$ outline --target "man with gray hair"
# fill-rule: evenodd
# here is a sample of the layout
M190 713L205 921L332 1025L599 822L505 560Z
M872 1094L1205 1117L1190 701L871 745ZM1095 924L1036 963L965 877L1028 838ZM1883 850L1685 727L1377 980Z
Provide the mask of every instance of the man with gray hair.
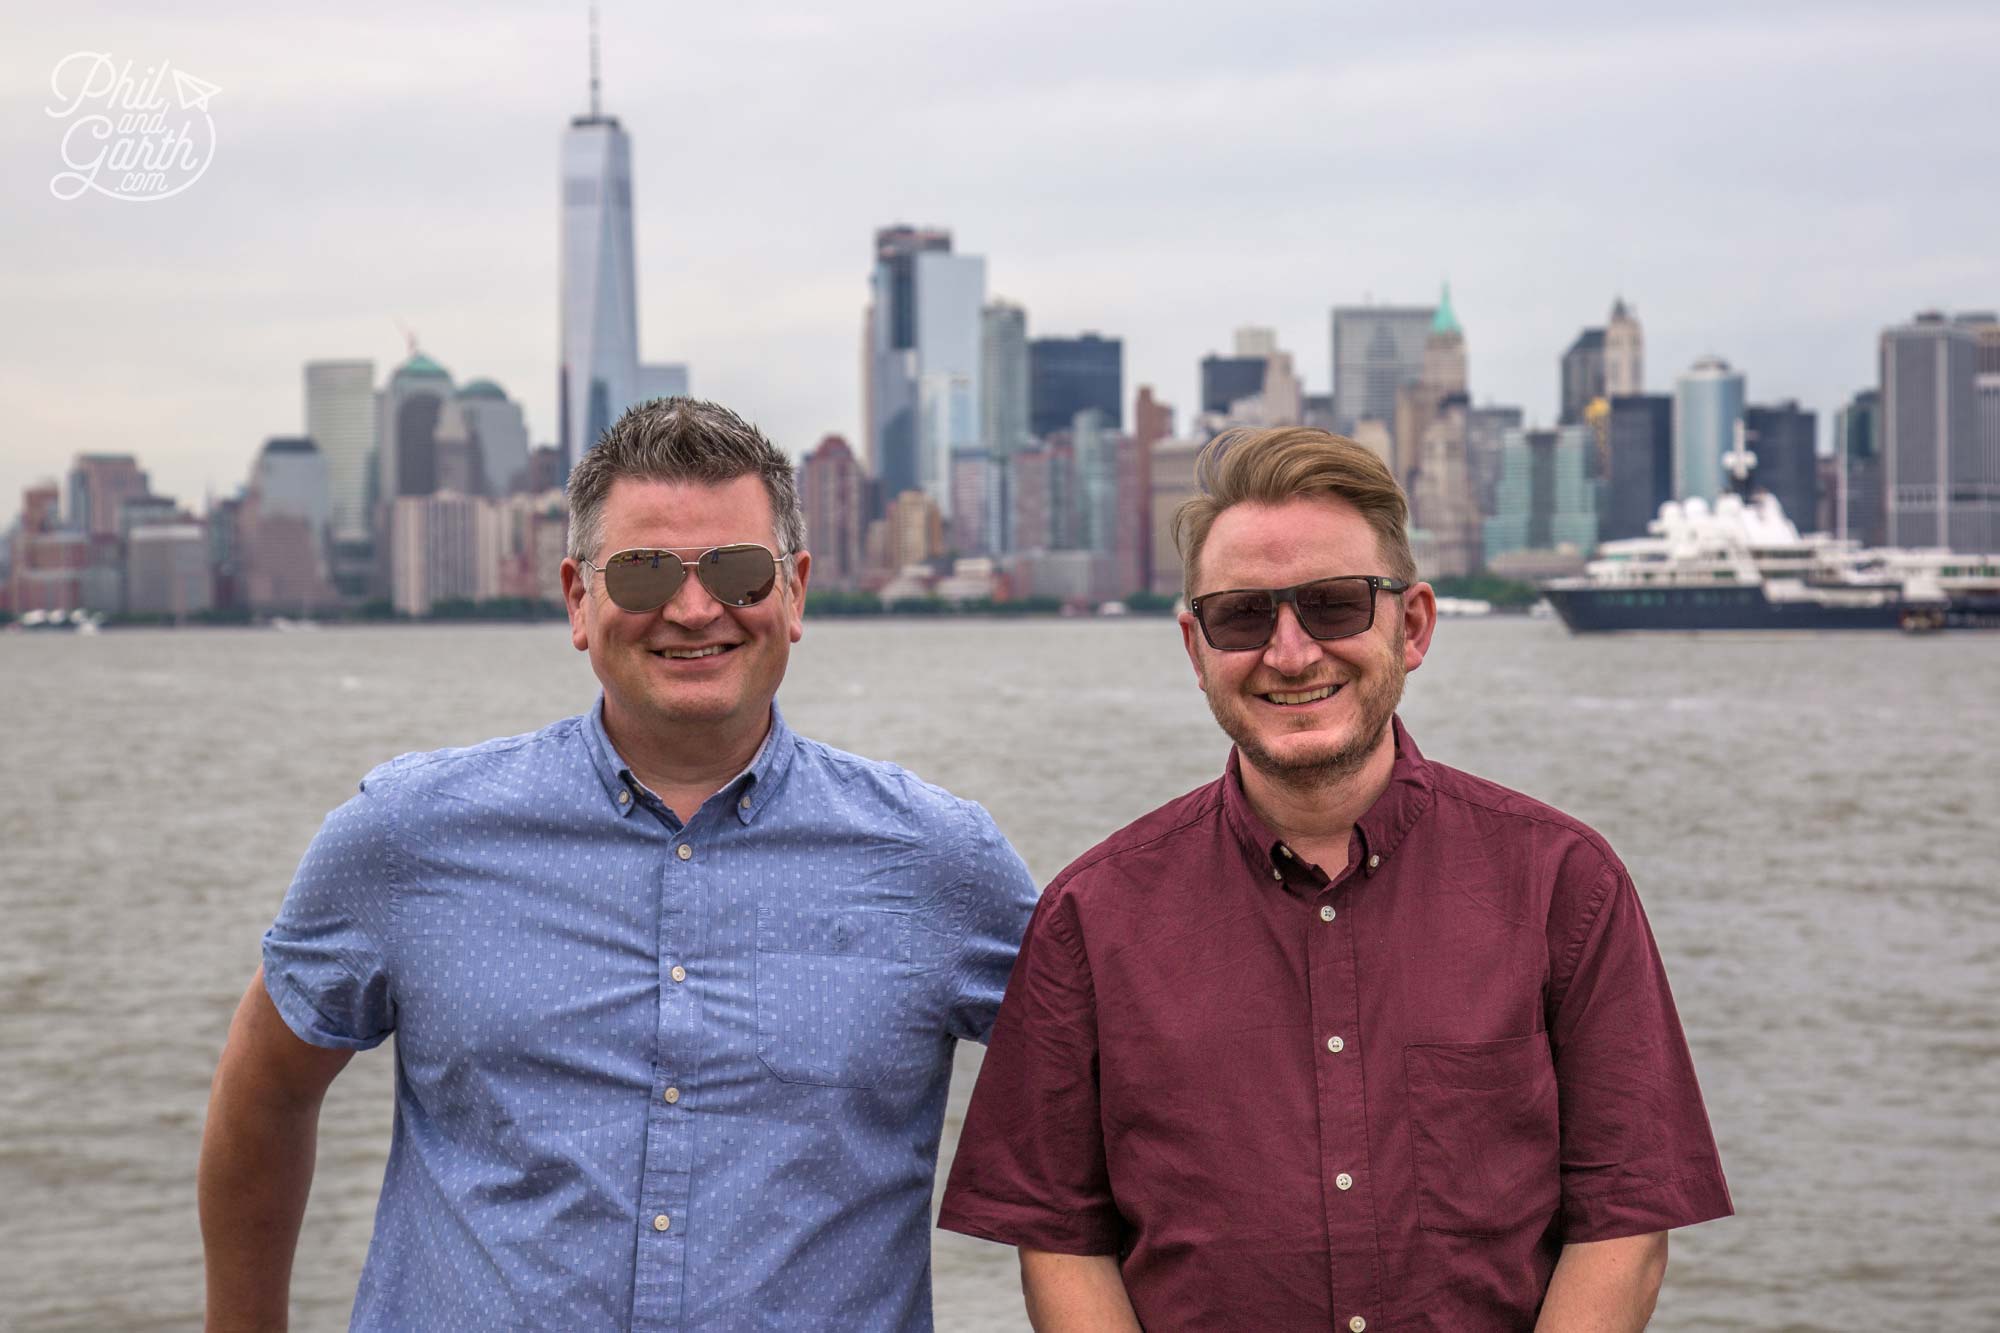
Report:
M756 429L712 403L668 398L628 411L570 477L571 537L562 575L574 647L587 653L603 690L594 708L528 735L397 759L374 770L313 840L272 928L218 1068L203 1145L200 1190L211 1329L282 1328L322 1094L352 1054L396 1034L396 1131L351 1325L360 1330L482 1326L545 1329L930 1329L928 1208L955 1041L987 1038L1036 890L986 812L898 769L806 740L788 729L774 701L802 621L810 562L791 463Z

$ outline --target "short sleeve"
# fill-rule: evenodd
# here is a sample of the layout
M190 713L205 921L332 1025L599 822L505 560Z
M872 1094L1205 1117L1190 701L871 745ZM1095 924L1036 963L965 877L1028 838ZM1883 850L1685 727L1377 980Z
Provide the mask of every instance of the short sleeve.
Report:
M1659 1231L1730 1215L1733 1208L1686 1042L1660 957L1634 887L1621 866L1608 862L1591 911L1558 968L1550 1018L1550 1036L1560 1096L1562 1221L1566 1241L1594 1241Z
M959 889L963 926L952 967L947 1029L956 1038L987 1042L1026 928L1037 899L1037 885L1024 863L984 809L968 803L969 828L956 872L961 881Z
M396 1027L388 947L393 919L395 840L390 801L372 777L358 794L329 815L303 857L277 917L263 938L264 983L274 1005L298 1038L317 1046L361 1051L379 1045Z
M1125 1228L1111 1193L1099 1115L1097 1026L1090 969L1058 891L1052 887L1037 907L1027 930L967 1113L938 1220L939 1227L1002 1243L1068 1254L1119 1254Z

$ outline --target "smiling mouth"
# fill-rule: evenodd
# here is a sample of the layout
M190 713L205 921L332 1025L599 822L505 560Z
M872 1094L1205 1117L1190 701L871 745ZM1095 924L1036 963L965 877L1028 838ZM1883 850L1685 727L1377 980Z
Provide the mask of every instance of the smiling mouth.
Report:
M1266 702L1281 706L1304 706L1326 699L1337 693L1344 686L1337 684L1330 684L1315 689L1298 692L1267 692L1258 696Z
M733 650L738 645L712 645L707 647L692 649L672 649L652 650L652 655L668 660L696 660L720 655Z

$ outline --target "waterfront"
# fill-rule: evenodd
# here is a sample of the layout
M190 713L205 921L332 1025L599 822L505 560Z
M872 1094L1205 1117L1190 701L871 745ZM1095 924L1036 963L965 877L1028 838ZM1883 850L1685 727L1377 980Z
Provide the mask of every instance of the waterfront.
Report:
M1448 621L1403 710L1425 753L1546 798L1600 828L1632 867L1674 982L1740 1216L1677 1234L1657 1330L2000 1327L2000 837L1995 791L2000 635L1677 636L1574 639L1546 620ZM322 817L371 765L394 753L528 729L589 704L595 683L558 626L0 636L0 1051L0 1326L28 1331L198 1328L200 1284L192 1167L214 1055L294 863ZM811 622L780 698L794 727L835 744L897 761L988 806L1042 881L1116 825L1213 776L1225 753L1167 621ZM388 1051L358 1058L330 1095L294 1288L297 1330L343 1328L388 1140ZM938 1328L986 1333L1024 1328L1010 1251L942 1234L934 1246ZM948 1156L977 1053L964 1051L945 1139Z

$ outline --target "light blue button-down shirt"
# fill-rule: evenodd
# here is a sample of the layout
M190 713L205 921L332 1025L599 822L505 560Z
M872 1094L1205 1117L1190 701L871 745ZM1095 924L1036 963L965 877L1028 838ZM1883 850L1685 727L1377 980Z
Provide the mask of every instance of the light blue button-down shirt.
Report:
M263 946L267 991L293 1031L313 1045L364 1050L397 1035L395 1134L353 1320L354 1329L925 1330L931 1328L928 1229L932 1182L955 1040L987 1038L1036 890L1027 870L984 811L900 770L798 737L777 714L754 763L683 824L626 769L602 729L602 705L530 735L395 760L375 770L315 837Z

